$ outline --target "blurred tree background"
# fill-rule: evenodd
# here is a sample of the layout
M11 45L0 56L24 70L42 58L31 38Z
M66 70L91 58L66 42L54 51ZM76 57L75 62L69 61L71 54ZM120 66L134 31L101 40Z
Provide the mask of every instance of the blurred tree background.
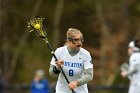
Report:
M36 16L36 15L45 17L47 21L47 28L48 38L54 50L58 47L63 46L66 39L65 35L68 28L72 27L80 29L84 35L85 41L83 47L89 51L93 57L94 71L94 77L93 81L88 84L92 85L97 84L106 85L110 85L128 82L127 80L120 77L120 65L128 60L127 50L127 46L130 40L134 38L140 38L140 0L0 0L0 67L1 73L4 77L7 84L12 83L25 83L30 84L36 70L41 68L45 70L46 76L50 82L56 81L50 77L48 71L51 58L52 57L44 42L39 38L32 33L30 33L27 27L27 23L31 17Z

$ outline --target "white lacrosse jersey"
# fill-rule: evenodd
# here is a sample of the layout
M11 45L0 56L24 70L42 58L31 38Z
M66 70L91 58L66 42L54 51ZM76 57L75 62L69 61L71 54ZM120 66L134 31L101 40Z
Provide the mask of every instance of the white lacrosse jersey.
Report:
M136 72L131 74L129 77L130 77L130 82L131 80L128 93L140 93L140 53L138 52L136 52L131 55L129 61L130 65L129 69L130 67L130 70L134 68L136 64L138 66L139 66L136 70Z
M140 85L140 53L138 52L136 52L134 53L130 56L129 62L130 66L130 70L134 68L135 65L139 65L139 68L137 68L137 71L131 75L131 80L137 80L135 81L139 82Z
M75 56L71 56L68 51L67 48L67 46L62 46L64 47L57 48L55 52L55 54L58 59L59 60L63 60L64 62L64 64L62 68L64 72L66 75L66 76L70 82L72 82L80 78L84 75L84 70L86 69L93 68L92 59L89 52L86 50L82 48L81 47L79 51ZM56 93L72 93L72 91L68 88L68 84L65 79L62 73L60 71L58 78L58 80L56 86ZM88 91L87 84L86 84L79 86L73 90L77 93L88 93ZM52 58L51 63L53 65L55 65L55 60L56 59Z

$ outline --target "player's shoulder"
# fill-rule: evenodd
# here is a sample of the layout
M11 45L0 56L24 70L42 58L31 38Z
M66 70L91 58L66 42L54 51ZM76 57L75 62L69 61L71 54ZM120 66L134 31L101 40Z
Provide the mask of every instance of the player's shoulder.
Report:
M81 48L79 52L83 59L87 60L91 60L92 63L92 57L89 51L83 48Z
M130 60L140 60L140 53L138 51L137 53L133 53L130 57Z
M59 50L59 52L64 51L66 50L66 46L61 46L63 47L58 47L56 50L57 53Z
M136 58L140 58L140 52L135 52L137 53L133 53L131 56L131 57Z
M80 54L86 55L90 55L90 52L87 50L83 48L80 49Z
M67 46L62 46L60 47L59 47L55 50L61 50L66 49Z

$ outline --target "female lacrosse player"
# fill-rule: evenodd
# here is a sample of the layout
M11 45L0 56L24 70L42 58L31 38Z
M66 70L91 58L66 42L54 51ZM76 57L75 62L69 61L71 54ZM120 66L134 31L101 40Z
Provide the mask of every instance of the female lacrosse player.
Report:
M67 40L65 46L61 47L56 49L55 54L58 59L58 61L55 61L54 57L52 58L50 67L49 71L51 76L54 76L59 75L58 78L58 80L56 86L56 93L72 93L71 89L72 90L73 90L77 93L88 93L87 84L88 82L92 80L93 76L93 68L92 59L89 52L83 48L82 47L83 39L83 35L80 31L80 30L73 28L69 28L66 35L67 36ZM66 81L62 73L62 72L59 67L61 66L63 70L66 75L66 76L70 82L69 85Z
M136 40L135 41L131 41L128 46L128 54L130 55L129 62L129 67L128 71L122 71L121 74L124 78L125 77L127 76L130 80L129 92L127 93L140 93L140 41Z

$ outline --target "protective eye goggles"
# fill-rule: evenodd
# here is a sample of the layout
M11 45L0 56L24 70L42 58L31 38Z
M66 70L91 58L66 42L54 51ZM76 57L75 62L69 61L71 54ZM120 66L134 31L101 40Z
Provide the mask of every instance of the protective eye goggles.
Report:
M82 38L67 38L67 40L75 42L81 41L82 44L84 41L85 40L81 37Z

